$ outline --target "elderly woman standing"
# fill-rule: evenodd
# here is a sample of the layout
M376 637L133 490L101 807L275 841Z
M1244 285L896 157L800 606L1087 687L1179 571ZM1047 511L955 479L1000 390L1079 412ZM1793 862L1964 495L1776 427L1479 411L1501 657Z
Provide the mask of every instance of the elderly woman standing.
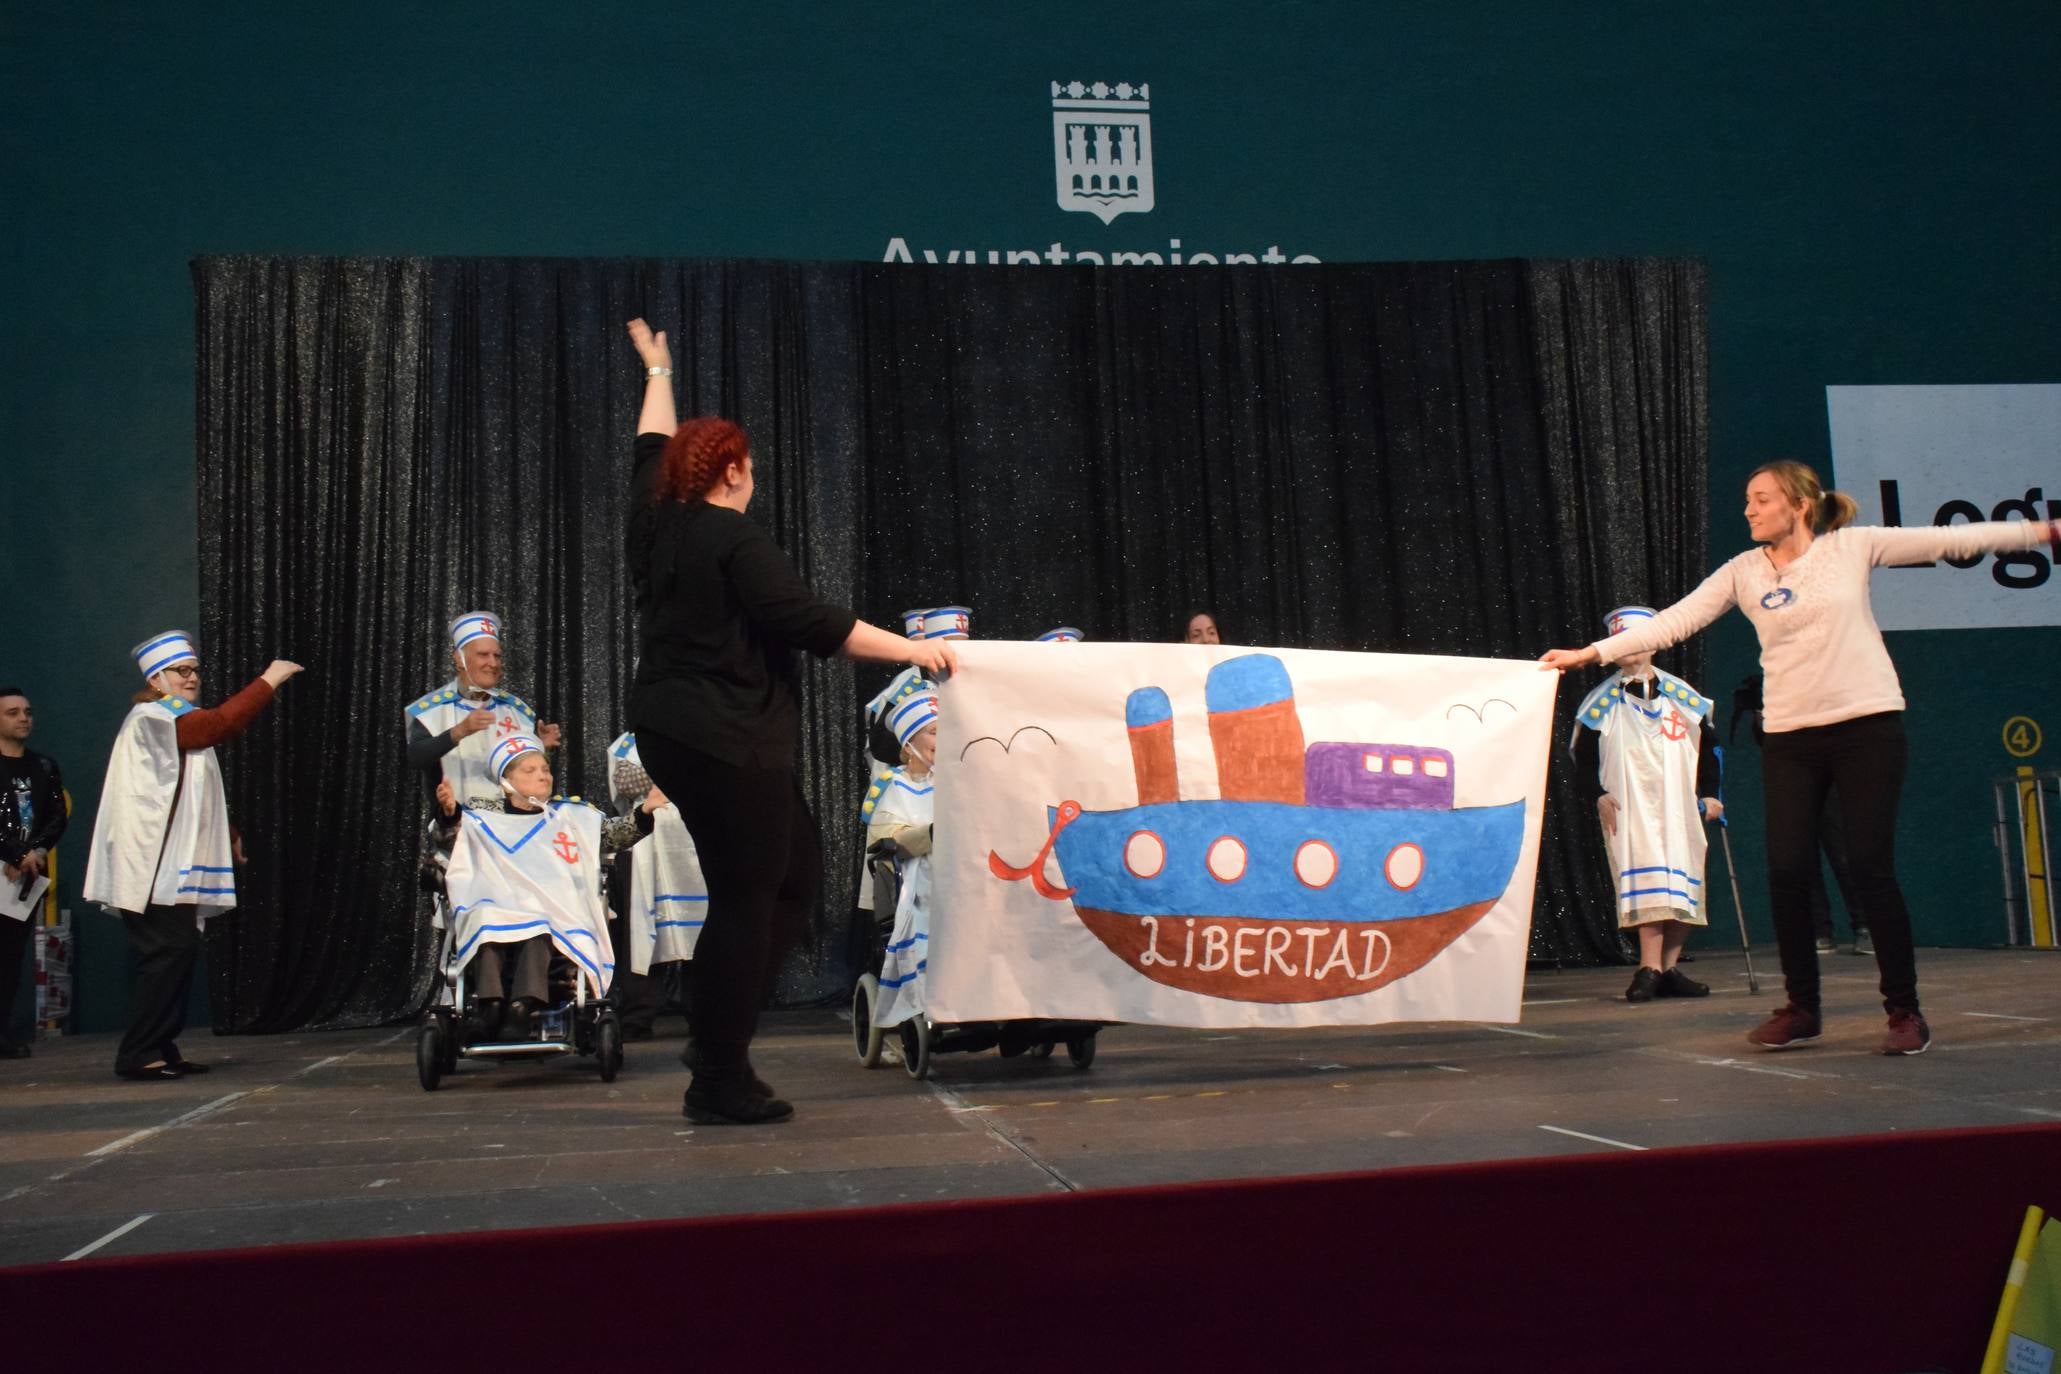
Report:
M236 906L234 867L237 841L228 821L223 779L213 748L241 734L301 665L278 659L219 707L199 708L200 660L190 635L174 629L146 640L131 651L146 683L117 735L106 774L83 886L84 899L110 907L124 920L135 965L128 1026L117 1052L115 1072L126 1079L168 1080L206 1071L207 1066L184 1059L175 1041L184 1028L187 999L205 919Z
M822 880L821 841L794 774L800 717L796 651L911 664L937 675L957 664L949 640L914 641L868 624L815 596L771 537L745 513L756 487L753 460L745 432L729 420L708 416L677 422L666 338L636 319L627 328L648 376L634 449L634 493L626 549L640 624L641 652L630 704L631 728L650 778L678 809L702 862L709 894L705 922L689 965L692 1080L685 1094L684 1115L702 1124L753 1124L786 1120L794 1110L754 1073L747 1054L780 962L815 902Z
M1918 1000L1911 920L1894 871L1894 835L1907 754L1900 683L1870 608L1870 575L1875 567L2028 548L2058 538L2056 521L1998 522L1923 528L1854 527L1855 503L1845 494L1824 489L1815 470L1786 459L1757 468L1746 485L1744 514L1756 546L1726 562L1685 599L1585 649L1552 649L1540 661L1554 670L1617 661L1677 644L1736 605L1758 632L1765 680L1764 789L1771 903L1789 1002L1747 1036L1760 1049L1783 1050L1814 1042L1821 1035L1820 986L1810 907L1811 876L1819 861L1819 828L1828 794L1836 793L1845 816L1851 869L1874 935L1888 1029L1880 1050L1893 1056L1922 1053L1932 1038Z

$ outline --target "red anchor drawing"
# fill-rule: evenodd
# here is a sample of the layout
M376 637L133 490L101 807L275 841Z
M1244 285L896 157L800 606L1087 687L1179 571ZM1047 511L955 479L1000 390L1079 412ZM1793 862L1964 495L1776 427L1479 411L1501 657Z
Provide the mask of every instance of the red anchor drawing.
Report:
M554 837L553 849L566 864L574 864L579 861L581 852L578 843L562 829Z
M1062 900L1071 897L1076 889L1071 887L1059 888L1044 877L1043 869L1060 831L1083 813L1078 801L1066 800L1058 809L1056 820L1046 840L1031 864L1020 868L1009 865L992 849L988 861L991 874L1005 881L1017 881L1028 877L1038 894L1049 899Z
M1663 737L1671 741L1678 741L1684 739L1688 732L1687 722L1678 709L1670 707L1660 726L1660 731Z

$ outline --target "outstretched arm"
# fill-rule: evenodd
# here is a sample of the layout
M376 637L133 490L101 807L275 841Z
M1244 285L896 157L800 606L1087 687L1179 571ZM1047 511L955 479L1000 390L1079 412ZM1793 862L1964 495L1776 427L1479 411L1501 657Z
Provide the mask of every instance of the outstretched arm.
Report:
M1967 558L1980 554L2030 548L2061 539L2061 522L2008 520L1956 525L1904 527L1867 526L1855 531L1869 539L1870 561L1873 565L1926 563L1945 558Z
M654 332L641 317L628 322L627 328L631 341L648 373L653 369L665 369L662 373L648 375L638 426L638 434L655 433L670 437L678 427L671 370L672 360L665 332Z

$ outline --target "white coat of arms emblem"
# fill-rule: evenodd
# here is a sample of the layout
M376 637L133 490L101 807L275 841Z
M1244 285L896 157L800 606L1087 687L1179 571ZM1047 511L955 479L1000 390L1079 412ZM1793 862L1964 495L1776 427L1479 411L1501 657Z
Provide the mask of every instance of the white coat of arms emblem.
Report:
M1148 85L1117 84L1051 83L1057 204L1064 210L1093 213L1106 224L1122 213L1151 211L1155 205Z

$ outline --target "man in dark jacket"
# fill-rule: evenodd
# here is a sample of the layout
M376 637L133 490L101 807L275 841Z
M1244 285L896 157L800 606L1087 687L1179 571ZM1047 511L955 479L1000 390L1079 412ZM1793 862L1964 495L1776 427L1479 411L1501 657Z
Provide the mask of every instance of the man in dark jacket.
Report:
M68 820L62 777L54 760L26 748L33 726L33 707L20 687L0 686L0 876L8 886L7 898L19 900L46 874L48 853L62 835ZM33 926L31 919L15 919L0 910L0 1058L28 1058L31 1046L14 1036L14 1009Z

